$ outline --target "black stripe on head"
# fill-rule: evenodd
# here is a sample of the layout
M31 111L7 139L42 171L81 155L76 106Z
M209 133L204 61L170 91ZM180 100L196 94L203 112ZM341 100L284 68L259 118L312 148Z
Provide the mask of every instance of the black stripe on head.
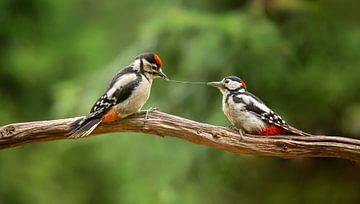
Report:
M142 57L138 58L140 59L140 70L143 74L144 71L144 69L143 58Z
M239 77L235 76L229 76L224 78L227 79L238 82L242 81Z
M148 77L147 77L145 73L147 71L144 70L144 66L143 59L145 59L141 56L139 56L140 62L140 73L148 80L146 81L150 81ZM137 57L136 59L138 59Z
M156 64L158 65L155 58L155 53L149 52L145 53L143 53L136 57L136 59L142 58L148 61L148 62L152 64Z
M230 89L227 87L224 88L229 91L229 92L233 94L236 94L241 90L245 88L241 87L234 89Z

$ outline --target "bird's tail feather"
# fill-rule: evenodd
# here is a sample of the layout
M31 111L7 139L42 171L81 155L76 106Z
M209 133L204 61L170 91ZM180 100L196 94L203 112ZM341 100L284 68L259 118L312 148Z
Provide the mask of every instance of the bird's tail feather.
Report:
M290 126L288 130L289 131L294 134L302 136L310 136L311 134L305 132L297 129L293 127Z
M94 131L97 126L102 122L102 118L103 114L96 114L96 113L85 117L85 118L75 121L71 128L71 130L68 135L71 137L76 138L88 136L92 131Z

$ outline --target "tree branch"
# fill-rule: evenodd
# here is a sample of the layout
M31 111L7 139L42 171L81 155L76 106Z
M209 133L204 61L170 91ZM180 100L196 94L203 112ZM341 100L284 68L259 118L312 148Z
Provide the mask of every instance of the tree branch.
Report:
M177 137L198 144L240 154L244 154L262 156L271 156L284 158L307 157L335 157L355 161L360 163L360 140L350 138L330 136L289 136L285 135L279 136L263 136L247 135L241 136L231 129L197 122L179 117L156 111L149 113L149 117L145 122L144 117L144 113L138 113L121 120L108 125L100 125L92 134L110 133L117 132L139 132L161 136L166 136ZM0 128L0 149L8 148L30 143L53 140L68 139L72 139L65 135L70 131L70 125L79 118L74 118L45 121L11 124Z

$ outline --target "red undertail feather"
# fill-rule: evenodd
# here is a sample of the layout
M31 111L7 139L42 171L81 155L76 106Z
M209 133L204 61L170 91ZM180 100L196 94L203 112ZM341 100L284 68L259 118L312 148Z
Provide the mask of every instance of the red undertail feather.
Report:
M114 109L110 109L103 118L102 122L106 124L106 123L110 123L115 121L119 119L120 119L118 112Z
M282 128L275 125L268 125L267 127L260 132L258 133L261 135L270 135L268 136L275 135L282 135L290 132L288 132L288 131Z

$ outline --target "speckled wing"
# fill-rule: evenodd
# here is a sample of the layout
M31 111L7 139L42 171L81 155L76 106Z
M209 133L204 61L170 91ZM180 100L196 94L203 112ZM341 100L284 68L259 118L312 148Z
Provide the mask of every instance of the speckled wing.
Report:
M291 126L277 114L267 107L262 101L252 94L248 92L241 94L245 97L234 96L234 101L238 100L242 100L240 101L245 104L245 108L246 110L251 112L257 116L266 123L275 125L284 129L290 132L291 133L299 135L310 135L306 133L295 128Z

